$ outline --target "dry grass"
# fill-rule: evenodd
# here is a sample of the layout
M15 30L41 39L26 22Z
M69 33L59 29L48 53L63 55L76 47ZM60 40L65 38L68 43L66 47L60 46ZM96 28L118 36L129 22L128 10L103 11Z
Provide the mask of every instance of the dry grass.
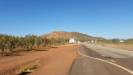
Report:
M133 44L113 44L109 43L111 44L107 43L109 44L105 43L102 43L103 46L114 48L118 48L122 49L129 50L133 51Z

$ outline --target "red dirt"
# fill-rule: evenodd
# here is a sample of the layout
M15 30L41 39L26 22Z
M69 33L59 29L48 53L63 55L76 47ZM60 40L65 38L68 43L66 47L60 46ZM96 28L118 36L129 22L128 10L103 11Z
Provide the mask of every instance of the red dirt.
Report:
M0 75L15 75L16 71L15 73L14 69L15 71L17 67L19 67L28 62L32 63L34 59L35 60L39 60L38 64L40 65L31 73L29 74L32 75L68 75L69 71L71 67L71 65L73 61L76 57L77 55L76 50L77 46L71 45L69 46L64 46L54 47L50 49L47 51L35 51L23 54L22 56L14 56L0 57Z
M36 51L34 52L35 51L24 54L21 56L11 56L5 57L0 59L0 75L15 75L16 73L17 68L18 68L27 63L32 62L32 61L37 59L38 60L43 56L45 55L45 58L48 54L48 50L47 52L45 51Z
M29 74L32 75L68 75L69 73L70 68L71 70L71 66L73 62L77 55L76 51L77 50L75 49L79 47L77 47L73 45L69 46L61 46L57 48L54 48L50 50L50 53L46 59L44 54L44 59L43 57L40 63L40 67L39 65L38 69L34 70L33 73Z

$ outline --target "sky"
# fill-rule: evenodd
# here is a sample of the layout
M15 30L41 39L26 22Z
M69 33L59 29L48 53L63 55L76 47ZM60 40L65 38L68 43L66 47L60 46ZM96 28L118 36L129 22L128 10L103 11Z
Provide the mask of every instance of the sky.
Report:
M110 38L133 38L133 0L0 0L0 34L6 34L22 36L28 34L32 34L41 35L49 32L56 31L60 31L79 32L84 33L90 35L101 37Z

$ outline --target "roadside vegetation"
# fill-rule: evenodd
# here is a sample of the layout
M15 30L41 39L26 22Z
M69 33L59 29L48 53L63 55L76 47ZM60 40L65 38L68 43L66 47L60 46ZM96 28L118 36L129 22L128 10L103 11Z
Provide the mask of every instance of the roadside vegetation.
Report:
M107 39L109 40L105 39L101 39L103 40L98 40L98 43L104 43L117 44L133 44L133 39Z
M39 36L33 35L27 35L23 37L13 36L12 35L0 34L0 52L1 56L3 56L12 55L18 51L20 51L16 49L21 48L23 50L28 51L32 51L34 48L37 49L41 47L48 46L56 45L63 44L67 43L67 39L53 39L43 38Z
M133 50L133 39L121 39L123 40L119 39L107 39L109 40L103 39L105 40L100 40L96 43L103 45L104 46L116 48L124 49L129 50Z

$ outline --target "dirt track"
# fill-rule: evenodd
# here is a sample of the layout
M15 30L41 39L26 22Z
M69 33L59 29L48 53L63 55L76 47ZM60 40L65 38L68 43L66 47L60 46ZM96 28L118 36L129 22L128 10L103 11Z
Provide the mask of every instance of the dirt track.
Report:
M63 46L61 47L55 48L50 50L50 54L51 52L50 56L49 54L47 58L42 58L41 63L38 69L36 70L32 73L29 75L68 75L70 69L73 62L77 55L76 48L78 47L74 46Z

